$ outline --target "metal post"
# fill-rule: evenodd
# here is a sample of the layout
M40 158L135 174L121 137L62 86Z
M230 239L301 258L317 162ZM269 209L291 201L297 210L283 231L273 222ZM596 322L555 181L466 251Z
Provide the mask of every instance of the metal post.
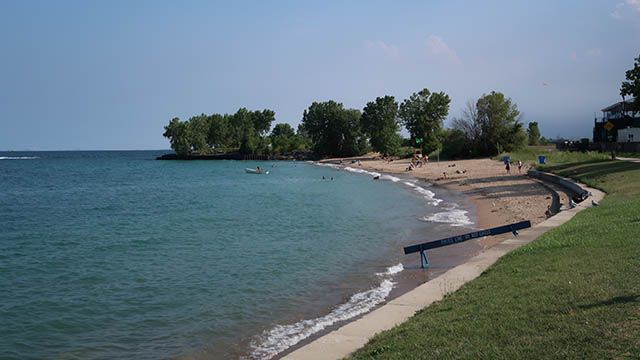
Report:
M421 248L420 252L421 256L421 268L428 268L430 265L426 254L426 250L422 250Z

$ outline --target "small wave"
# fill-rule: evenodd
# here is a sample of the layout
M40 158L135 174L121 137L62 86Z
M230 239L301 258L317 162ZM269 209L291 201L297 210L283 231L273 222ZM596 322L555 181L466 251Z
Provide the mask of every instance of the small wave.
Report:
M8 156L0 156L0 160L26 160L39 159L39 157L21 156L16 157Z
M413 188L417 192L423 196L431 205L436 206L442 202L442 199L435 198L435 193L417 185L412 182L408 181L403 181L403 179L387 174L381 174L377 172L370 171L359 168L356 168L334 164L320 163L314 163L318 165L330 167L337 169L342 169L349 172L361 174L365 174L369 175L373 177L378 177L382 180L387 180L391 181L395 183L401 181L406 185Z
M380 177L380 179L387 180L389 180L393 182L397 182L403 180L399 178L394 176L385 174Z
M349 171L355 173L359 173L366 174L370 175L374 177L378 176L378 177L382 175L380 173L368 171L363 169L349 167L347 166L343 168L345 169L343 170Z
M399 263L399 264L389 267L385 272L381 273L376 273L376 275L381 276L391 276L396 274L404 270L404 267L402 263Z
M315 165L328 167L337 169L341 168L341 166L336 164L328 163L324 163L309 161L309 163L315 164Z
M404 184L414 189L414 191L415 191L424 196L424 198L432 204L432 205L437 206L442 200L435 197L435 193L429 190L423 188L413 183L409 182L404 182Z
M445 212L436 213L430 216L424 216L423 220L431 222L448 223L452 226L466 226L474 224L467 215L468 211L457 209L452 209L452 210Z
M390 267L385 272L375 274L384 278L378 287L365 291L354 294L346 303L340 305L328 314L319 318L307 320L302 320L293 324L287 325L277 325L264 333L255 341L251 345L253 350L250 356L253 359L270 359L276 355L314 334L338 322L348 320L359 315L366 313L385 300L393 288L394 283L390 277L404 270L404 266L400 263Z

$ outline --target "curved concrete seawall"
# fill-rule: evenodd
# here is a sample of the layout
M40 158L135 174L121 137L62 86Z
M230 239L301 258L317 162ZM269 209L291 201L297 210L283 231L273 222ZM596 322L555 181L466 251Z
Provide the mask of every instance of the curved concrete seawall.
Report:
M585 190L582 186L576 183L571 180L557 175L544 172L536 170L529 170L527 175L534 178L560 186L575 194L581 201L587 198L589 194L589 191Z
M442 299L447 294L455 291L467 282L476 278L501 257L513 250L532 242L547 231L565 223L582 210L592 206L592 201L584 201L572 209L562 211L550 218L528 229L520 231L520 235L506 240L480 253L468 261L425 283L354 321L347 324L284 356L283 359L342 359L366 344L376 334L394 327L406 321L418 311L427 306ZM593 200L599 201L606 195L599 190L590 188L559 176L538 171L530 171L529 175L538 179L563 187L584 199L591 194Z

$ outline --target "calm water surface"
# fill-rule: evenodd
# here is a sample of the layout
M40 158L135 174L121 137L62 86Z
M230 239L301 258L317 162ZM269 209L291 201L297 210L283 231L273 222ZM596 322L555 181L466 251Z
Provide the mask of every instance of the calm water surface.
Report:
M370 175L298 162L184 161L154 161L154 157L165 152L129 151L125 152L0 152L0 358L80 358L84 359L193 357L220 358L237 357L268 358L325 327L367 311L384 300L393 286L393 275L402 270L400 248L428 228L435 236L453 225L471 225L466 213L446 196L416 182L390 177L374 182ZM270 175L246 175L244 167L268 167Z

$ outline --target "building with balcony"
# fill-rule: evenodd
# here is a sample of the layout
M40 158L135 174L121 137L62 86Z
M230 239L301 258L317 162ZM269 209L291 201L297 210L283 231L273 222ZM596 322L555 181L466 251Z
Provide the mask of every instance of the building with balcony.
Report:
M631 100L619 102L602 109L602 118L598 119L597 116L594 120L593 137L593 143L609 143L640 142L640 105L635 103Z

